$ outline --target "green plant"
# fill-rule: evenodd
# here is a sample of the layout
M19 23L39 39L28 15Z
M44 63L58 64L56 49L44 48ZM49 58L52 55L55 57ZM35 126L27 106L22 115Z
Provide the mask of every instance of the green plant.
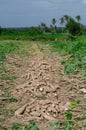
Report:
M71 17L69 21L68 21L66 25L66 29L68 30L70 34L75 35L80 35L80 34L82 30L81 26L83 26L78 22L77 22L72 18Z
M17 102L18 100L16 98L12 97L8 100L10 100L10 102Z
M51 122L49 123L51 127L52 126L53 127L52 130L60 130L60 123Z
M78 105L78 103L72 102L71 103L71 109L75 109Z
M54 127L51 129L53 130L72 130L72 127L75 123L76 122L72 120L72 113L70 111L66 111L65 114L66 121L63 127L62 124L63 123L60 123L50 122L50 126Z
M3 76L2 78L5 80L14 80L18 77L12 76Z
M3 107L2 103L1 105L0 103L0 109L4 108Z
M35 121L32 121L28 124L30 125L26 125L22 127L18 124L14 124L11 129L12 130L39 130L39 129L36 124ZM9 130L7 128L3 128L3 130Z
M3 128L3 130L9 130L7 128Z
M29 124L29 130L39 130L39 129L36 124L35 121L31 121Z
M19 124L16 124L12 126L11 130L22 130L22 127L21 129Z
M5 109L3 110L2 111L2 115L6 115L5 116L9 115L9 110Z
M65 67L64 73L65 71L65 73L74 74L76 71L76 66L74 64L70 64L66 66Z

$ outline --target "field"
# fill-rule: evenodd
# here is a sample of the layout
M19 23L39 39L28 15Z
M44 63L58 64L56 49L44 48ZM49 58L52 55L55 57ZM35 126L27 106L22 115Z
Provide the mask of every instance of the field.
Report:
M75 41L65 40L64 36L59 37L56 41L52 40L47 36L50 39L45 42L44 37L43 41L39 41L24 40L26 41L18 40L19 41L13 40L7 40L1 37L0 46L0 130L86 130L86 44L85 37L80 37ZM54 39L56 38L58 37L54 37Z

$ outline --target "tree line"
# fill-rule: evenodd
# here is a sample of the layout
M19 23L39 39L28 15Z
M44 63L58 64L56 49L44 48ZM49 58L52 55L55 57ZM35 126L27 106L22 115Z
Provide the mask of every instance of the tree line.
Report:
M70 16L66 15L64 15L64 16L60 18L60 22L61 28L60 27L61 31L60 29L61 33L69 33L73 35L78 35L82 34L84 30L84 26L80 23L81 19L80 15L77 15L75 18L75 19ZM49 29L51 30L49 31L55 33L58 32L58 27L56 25L57 20L54 18L52 20L52 24L51 24ZM45 23L42 22L39 26L40 30L45 33L47 31L47 27Z
M61 27L57 27L56 25L57 21L54 17L51 21L51 25L49 27L46 25L47 24L43 22L41 23L36 27L32 26L34 27L24 28L1 28L0 26L0 34L9 33L7 34L11 33L9 34L16 33L21 33L21 32L25 33L29 33L31 35L41 34L52 33L56 34L57 33L68 33L74 35L78 35L82 34L85 30L84 26L81 24L81 17L82 16L78 15L74 18L72 18L72 17L68 15L64 15L64 16L60 18L60 23Z

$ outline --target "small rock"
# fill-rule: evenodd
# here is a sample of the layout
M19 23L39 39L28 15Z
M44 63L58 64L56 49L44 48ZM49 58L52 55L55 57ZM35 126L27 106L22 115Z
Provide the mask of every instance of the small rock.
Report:
M41 91L39 92L43 92L44 89L40 87L39 89Z
M80 89L81 92L86 93L86 89L84 88Z

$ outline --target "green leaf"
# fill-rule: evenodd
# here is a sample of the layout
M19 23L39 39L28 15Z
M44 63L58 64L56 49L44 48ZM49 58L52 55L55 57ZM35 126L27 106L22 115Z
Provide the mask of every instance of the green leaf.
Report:
M65 130L72 130L69 123L68 121L64 129Z
M65 67L64 73L65 71L65 73L74 74L76 72L76 68L74 64L70 64L66 66Z
M30 128L26 125L25 127L24 125L24 130L30 130Z
M73 102L71 104L71 108L73 109L77 107L77 103Z
M3 128L3 130L9 130L7 128Z
M72 118L72 113L70 111L66 111L65 114L67 120L71 120Z
M85 77L86 77L86 72L84 71L85 72L80 72L80 76L81 75Z
M4 108L3 107L2 103L1 105L0 103L0 109Z
M73 120L69 120L71 121L68 121L70 125L74 125L75 123L75 121Z
M22 130L22 128L19 128L21 127L17 124L15 124L14 126L13 124L12 130Z
M39 130L39 129L36 124L35 121L31 121L29 125L31 129L29 130Z
M80 104L80 100L77 100L77 104Z
M19 101L15 98L13 97L9 99L11 103L12 102L16 102Z
M50 126L54 126L55 124L55 122L50 122L49 124Z
M32 129L30 130L38 130L40 129L36 126L34 126L30 128Z

